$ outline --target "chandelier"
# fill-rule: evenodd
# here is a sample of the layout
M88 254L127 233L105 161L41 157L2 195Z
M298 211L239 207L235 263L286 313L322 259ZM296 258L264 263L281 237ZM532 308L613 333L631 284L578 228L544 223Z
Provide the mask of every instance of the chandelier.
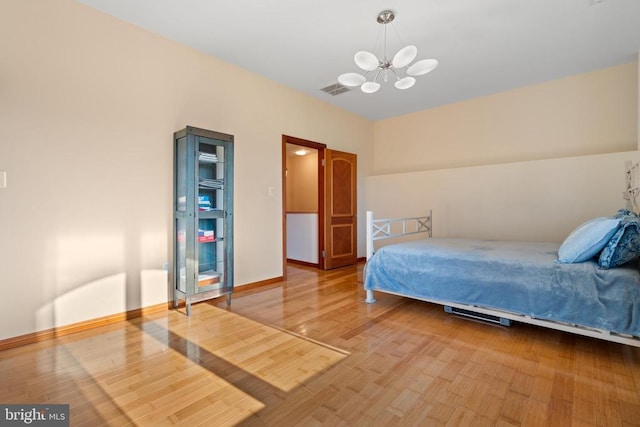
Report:
M424 75L437 67L438 61L434 59L424 59L411 64L417 56L417 48L413 45L405 46L396 53L390 61L387 55L387 25L393 21L396 15L390 10L384 10L377 15L377 22L383 25L382 36L382 56L380 60L374 53L366 51L358 51L354 56L354 60L357 66L365 72L361 74L353 72L342 74L338 77L338 82L345 86L355 87L359 86L364 93L376 93L382 85L377 81L380 76L385 83L391 78L395 80L394 86L399 89L407 89L413 86L416 81L415 76ZM366 78L373 74L372 81Z

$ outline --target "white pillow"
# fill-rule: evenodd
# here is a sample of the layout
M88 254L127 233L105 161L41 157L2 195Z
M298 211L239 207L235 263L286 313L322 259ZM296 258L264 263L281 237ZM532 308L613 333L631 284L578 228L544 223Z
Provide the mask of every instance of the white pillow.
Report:
M620 224L620 219L609 217L599 217L586 222L577 227L563 242L558 252L558 262L563 263L577 263L589 260L597 255L607 244L618 229Z

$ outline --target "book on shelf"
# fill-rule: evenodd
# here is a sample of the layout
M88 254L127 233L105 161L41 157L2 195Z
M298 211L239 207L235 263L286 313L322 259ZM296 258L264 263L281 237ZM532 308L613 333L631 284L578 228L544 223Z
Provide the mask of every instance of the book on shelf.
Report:
M218 159L216 154L203 152L199 152L198 160L201 162L206 163L214 163L218 162Z
M201 195L199 196L198 197L198 209L201 211L208 211L212 210L212 206L209 195Z
M198 232L198 241L201 242L213 242L215 239L215 235L214 230L205 230L199 229Z
M207 189L211 189L222 190L223 188L223 180L221 179L212 179L204 178L200 177L198 183L200 188Z

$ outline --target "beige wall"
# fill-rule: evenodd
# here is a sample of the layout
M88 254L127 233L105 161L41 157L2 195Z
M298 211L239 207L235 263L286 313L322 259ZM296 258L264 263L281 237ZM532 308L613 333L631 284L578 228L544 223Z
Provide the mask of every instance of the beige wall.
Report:
M314 149L308 149L308 154L303 156L291 155L287 156L287 170L288 172L286 181L287 191L287 212L293 212L318 213L318 152Z
M458 167L617 152L637 149L638 133L638 72L637 61L624 65L522 88L381 121L375 123L374 159L373 173L377 174Z
M638 136L638 107L640 74L636 62L416 113L375 123L374 176L367 177L367 207L378 218L422 215L433 209L434 236L460 236L511 240L562 241L571 230L586 219L613 214L627 203L621 198L624 187L624 161L640 159Z
M367 178L367 209L373 211L376 218L421 216L433 210L433 235L439 237L463 237L511 240L560 242L579 224L594 217L612 215L619 209L628 206L621 196L625 186L624 162L628 160L640 161L640 151L627 152L510 163L371 176Z
M373 137L373 123L246 71L160 37L69 0L5 0L0 17L0 129L0 170L7 171L8 188L0 190L0 282L6 301L0 313L0 339L167 301L171 297L163 265L171 260L172 196L172 132L190 125L235 135L235 279L237 286L282 275L282 216L281 141L284 134L320 142L332 148L356 153L361 161L359 183L363 183L370 163L367 147Z

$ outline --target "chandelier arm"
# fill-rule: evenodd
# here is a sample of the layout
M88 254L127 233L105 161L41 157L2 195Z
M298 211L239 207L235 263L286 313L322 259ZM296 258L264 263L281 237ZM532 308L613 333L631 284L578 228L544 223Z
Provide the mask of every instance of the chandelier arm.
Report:
M373 80L372 81L377 83L377 79L380 74L383 70L384 69L380 68L377 71L377 72Z
M400 79L399 75L398 74L394 68L393 67L389 67L388 70L389 70L393 73L396 78L396 81L399 81Z

